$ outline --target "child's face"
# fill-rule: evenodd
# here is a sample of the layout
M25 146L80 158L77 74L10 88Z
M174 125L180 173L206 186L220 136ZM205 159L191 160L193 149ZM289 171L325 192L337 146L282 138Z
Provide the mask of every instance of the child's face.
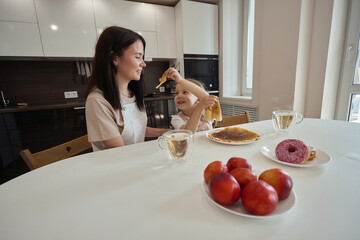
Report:
M176 87L176 91L174 101L177 108L183 111L189 110L193 108L195 104L196 103L198 102L198 98L190 92L188 91L179 84Z

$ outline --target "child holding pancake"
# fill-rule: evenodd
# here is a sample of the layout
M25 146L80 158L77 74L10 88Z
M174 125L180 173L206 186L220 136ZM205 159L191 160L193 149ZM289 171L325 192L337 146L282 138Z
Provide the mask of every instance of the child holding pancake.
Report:
M187 129L193 132L209 130L213 128L212 122L204 120L204 110L209 107L213 106L218 101L218 97L208 94L205 90L201 82L193 79L185 79L181 76L177 70L173 68L170 68L163 74L167 77L171 78L177 82L175 95L174 100L175 104L180 111L178 114L173 116L171 122L172 126L176 129Z

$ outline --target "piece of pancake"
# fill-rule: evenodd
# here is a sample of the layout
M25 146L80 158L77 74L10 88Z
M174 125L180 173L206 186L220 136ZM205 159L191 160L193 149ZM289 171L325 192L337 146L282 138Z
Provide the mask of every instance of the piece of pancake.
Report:
M205 110L204 119L211 122L215 119L217 121L222 121L222 116L221 107L219 101L214 104L214 105L210 107Z

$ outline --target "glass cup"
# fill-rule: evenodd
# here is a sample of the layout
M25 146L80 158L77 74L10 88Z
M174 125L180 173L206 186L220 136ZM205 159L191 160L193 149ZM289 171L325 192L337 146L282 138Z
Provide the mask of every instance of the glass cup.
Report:
M193 141L193 135L192 131L188 130L180 129L178 130L173 130L166 132L161 136L158 139L158 143L159 147L167 152L168 157L172 162L176 160L182 160L186 158L188 156L192 149Z
M276 132L284 133L288 133L293 127L295 124L299 124L303 119L303 115L294 111L286 110L278 110L272 112L272 121Z

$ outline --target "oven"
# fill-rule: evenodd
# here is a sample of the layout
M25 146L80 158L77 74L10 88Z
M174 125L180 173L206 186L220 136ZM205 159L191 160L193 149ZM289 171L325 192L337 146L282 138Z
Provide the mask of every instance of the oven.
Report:
M204 84L206 90L210 93L219 93L218 62L218 55L208 55L188 54L184 54L184 62L185 78L192 78L198 80Z

